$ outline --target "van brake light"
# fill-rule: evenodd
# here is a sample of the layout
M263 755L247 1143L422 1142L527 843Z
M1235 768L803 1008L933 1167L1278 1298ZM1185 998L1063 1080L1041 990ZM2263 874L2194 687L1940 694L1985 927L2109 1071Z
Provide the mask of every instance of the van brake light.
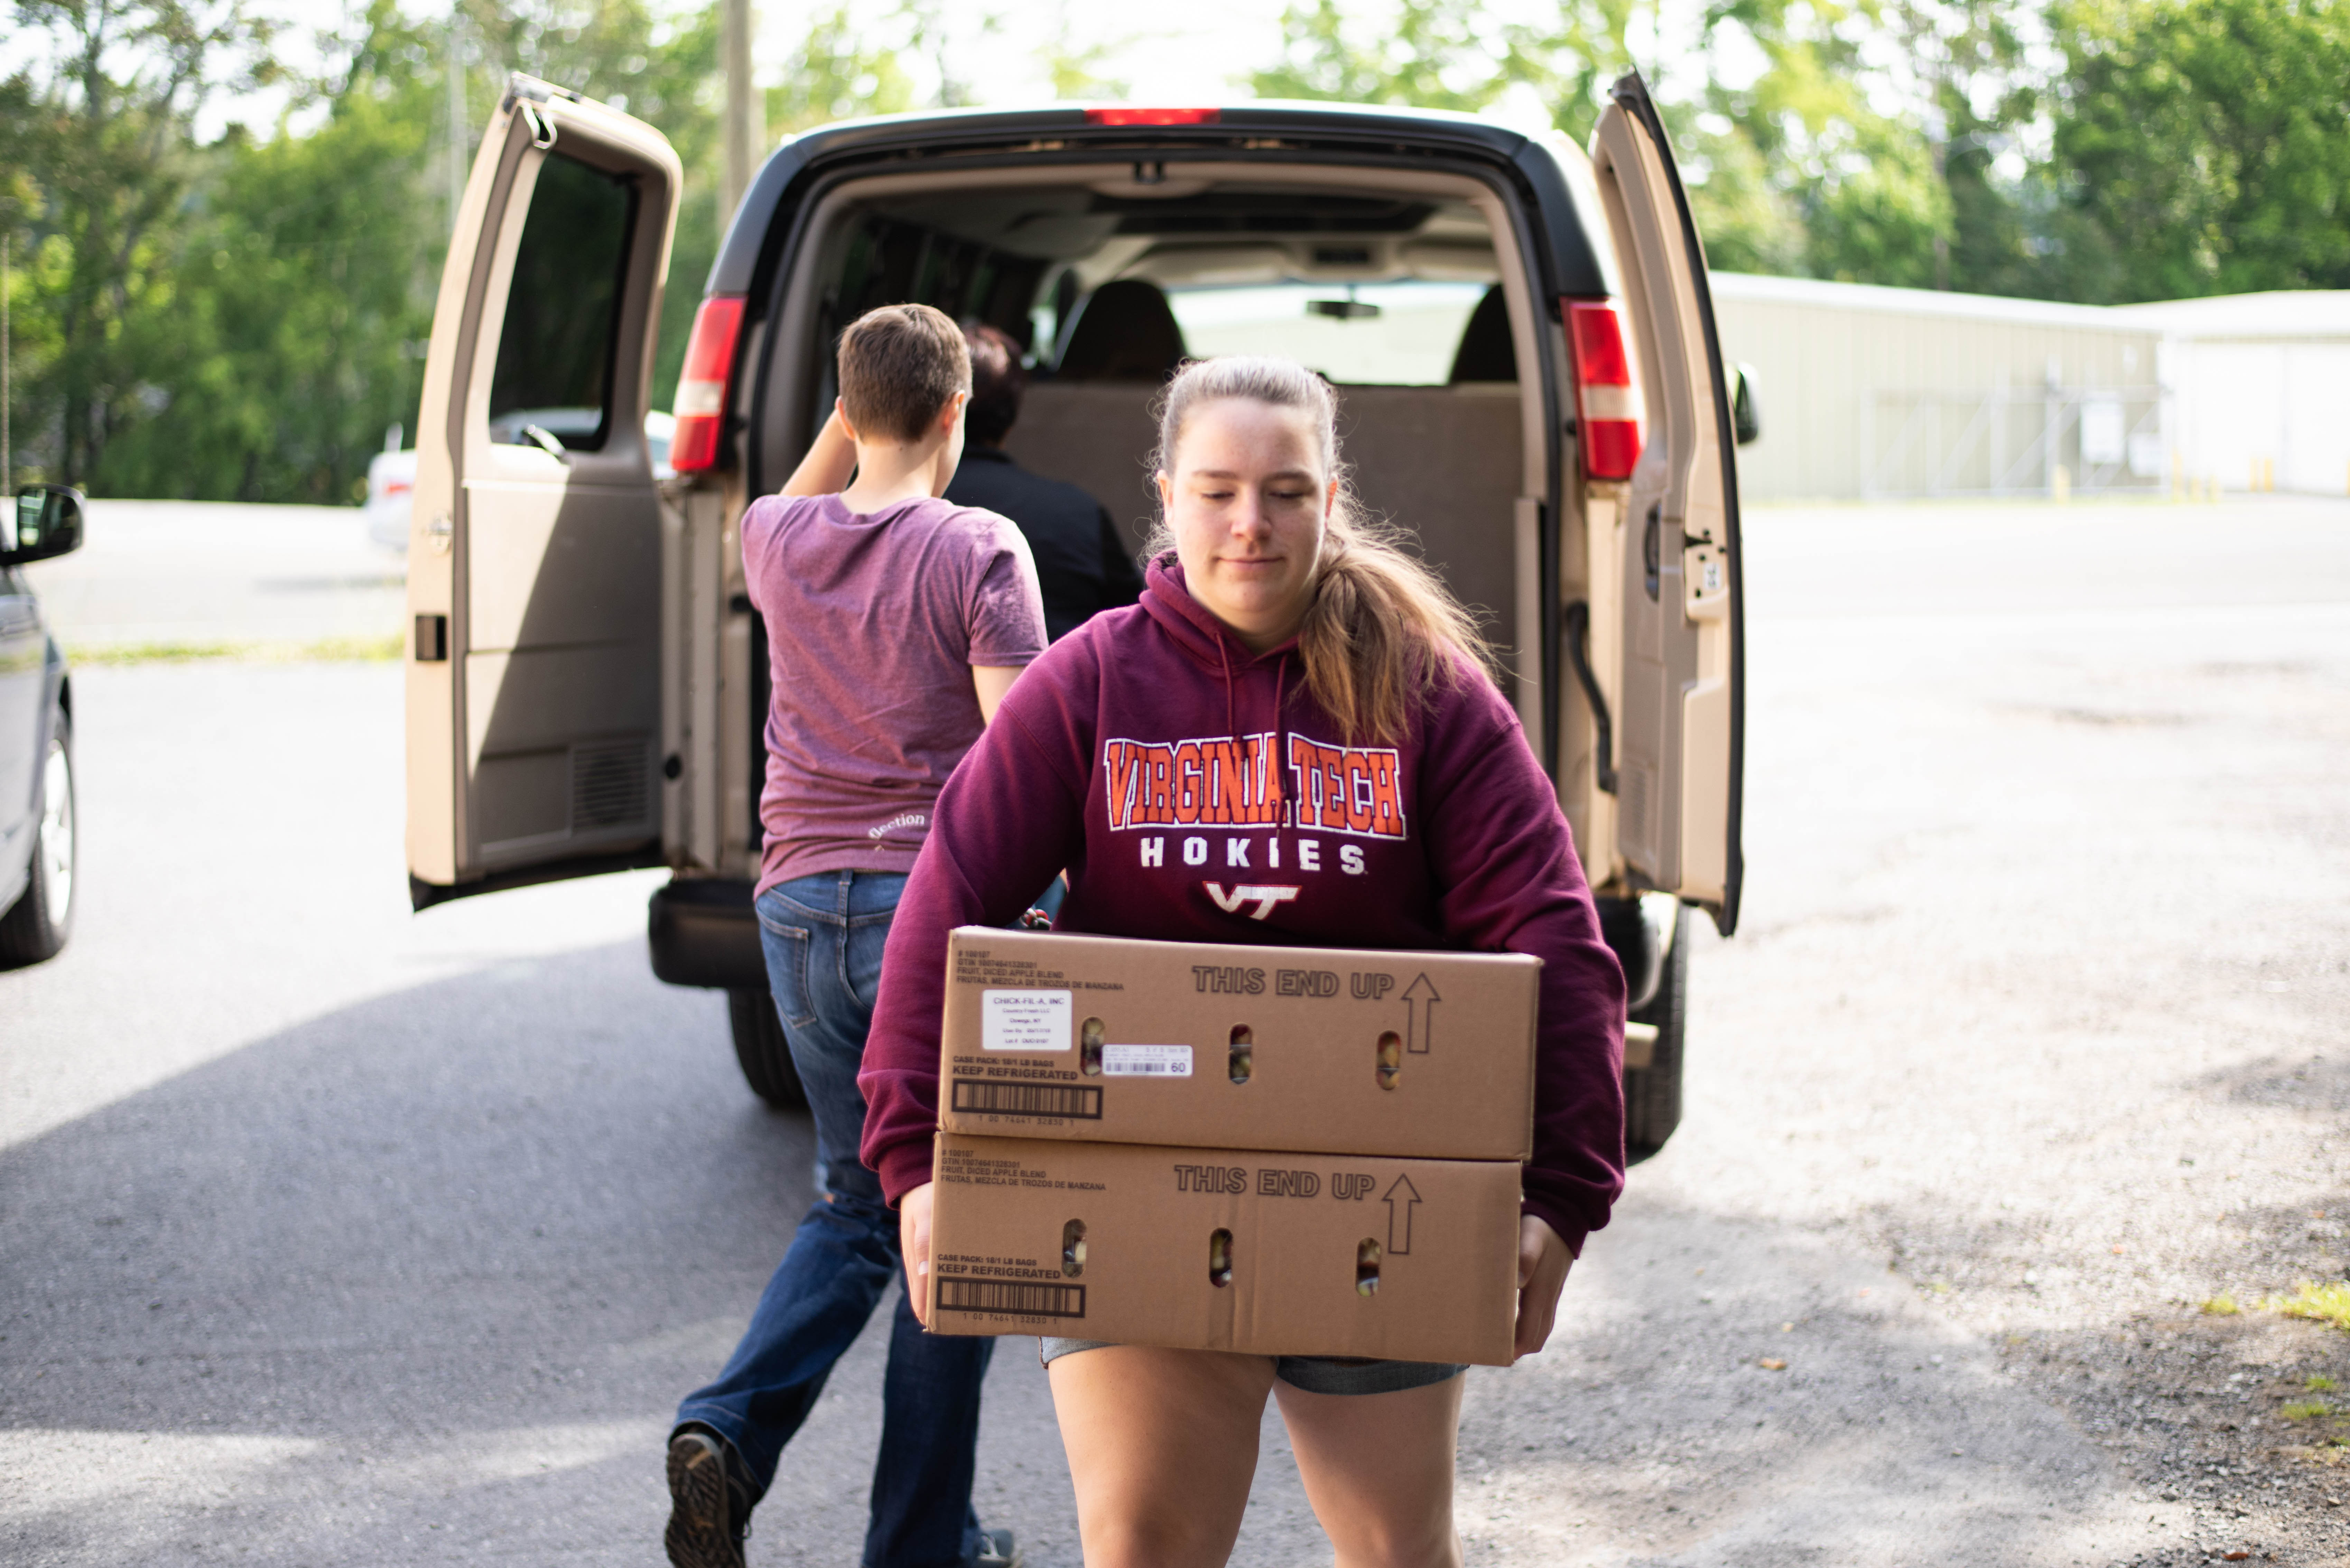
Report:
M1565 301L1575 361L1580 452L1584 473L1588 479L1620 480L1630 478L1643 446L1642 404L1631 373L1619 315L1613 301Z
M704 299L697 310L674 401L675 426L671 449L671 467L679 473L705 472L717 466L720 438L728 402L732 369L746 302L743 296L714 296Z
M1085 109L1086 118L1089 123L1114 127L1183 125L1215 123L1220 119L1221 109L1213 108L1145 108L1103 107Z

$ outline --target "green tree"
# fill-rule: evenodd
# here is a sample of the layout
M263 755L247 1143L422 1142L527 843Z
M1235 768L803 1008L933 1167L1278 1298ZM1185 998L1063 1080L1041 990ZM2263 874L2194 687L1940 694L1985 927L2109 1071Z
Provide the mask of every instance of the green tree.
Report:
M1872 45L1884 39L1882 14L1875 1L1731 0L1715 13L1715 56L1733 34L1760 50L1764 67L1742 88L1722 87L1721 74L1709 68L1704 106L1731 127L1722 136L1749 141L1761 167L1746 180L1754 188L1743 212L1692 196L1711 247L1716 244L1707 209L1746 223L1729 232L1734 244L1783 270L1848 281L1931 287L1952 228L1948 191L1939 176L1936 151L1917 117L1895 114L1877 106L1889 86L1871 61Z
M1134 42L1133 36L1080 46L1072 37L1069 11L1066 1L1056 10L1052 29L1036 49L1036 57L1045 68L1055 99L1119 99L1127 94L1130 84L1124 78L1104 74L1100 67Z
M2051 17L2066 66L2054 112L2054 150L2064 206L2095 232L2108 258L2112 297L2140 300L2260 290L2350 286L2350 7L2329 0L2060 0Z
M872 38L858 27L855 12L845 4L816 18L803 45L795 53L781 82L766 89L764 108L769 130L794 133L839 119L863 115L901 112L916 106L915 87L896 47Z
M323 109L317 130L256 140L241 126L196 156L195 204L176 259L172 345L160 360L170 406L121 440L109 462L109 485L119 493L333 504L352 501L389 423L413 425L432 294L445 240L426 166L442 90L434 36L404 19L390 0L372 0L357 43L327 76L294 96L287 115Z
M1629 36L1637 0L1565 0L1543 22L1494 23L1476 0L1403 0L1392 13L1350 13L1336 0L1311 0L1285 11L1282 60L1251 78L1260 95L1480 111L1515 89L1532 93L1562 133L1584 145L1596 127L1612 83L1635 67ZM1687 187L1713 264L1731 270L1800 271L1807 265L1804 230L1795 200L1742 121L1756 107L1728 94L1716 100L1661 100L1659 107L1679 157ZM1789 98L1791 73L1783 67L1763 91ZM1799 43L1782 49L1793 66L1811 59Z
M1336 0L1290 5L1283 16L1283 49L1280 63L1253 74L1251 86L1262 97L1397 105L1474 112L1494 102L1510 85L1506 36L1488 20L1477 0L1397 0L1391 13L1373 18L1348 16Z
M26 278L16 323L34 348L14 398L30 465L70 483L99 484L110 444L170 402L172 392L157 373L175 358L177 242L187 220L184 200L192 171L188 128L209 87L225 81L249 86L274 73L262 51L269 28L246 17L234 0L213 6L179 0L18 0L11 42L26 60L0 90L0 140L16 171L6 221L23 235Z
M1803 275L1807 269L1807 235L1799 208L1747 130L1720 111L1669 104L1662 108L1711 267L1721 271L1773 275Z

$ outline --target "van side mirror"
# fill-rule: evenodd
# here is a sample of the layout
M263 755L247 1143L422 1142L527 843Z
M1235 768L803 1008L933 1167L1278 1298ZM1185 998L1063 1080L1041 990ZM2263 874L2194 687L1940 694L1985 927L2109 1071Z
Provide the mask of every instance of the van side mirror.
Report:
M1759 439L1762 430L1755 395L1755 372L1751 365L1741 362L1735 365L1731 413L1735 443L1740 446L1748 445Z
M12 528L0 535L0 566L16 566L61 556L78 548L83 541L83 514L87 500L79 491L63 485L34 484L25 486L17 494Z

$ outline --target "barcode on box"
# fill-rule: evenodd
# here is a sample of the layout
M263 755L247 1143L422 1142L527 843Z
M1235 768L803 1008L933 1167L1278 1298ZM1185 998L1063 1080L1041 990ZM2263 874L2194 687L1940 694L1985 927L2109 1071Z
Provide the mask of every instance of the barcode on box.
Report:
M990 1082L959 1077L951 1085L951 1108L958 1112L986 1113L1101 1120L1101 1088L1088 1085Z
M1104 1076L1190 1077L1192 1071L1192 1048L1187 1044L1112 1044L1103 1046L1101 1064Z
M942 1278L939 1282L939 1304L941 1309L1019 1315L1082 1318L1085 1314L1085 1285L960 1278Z

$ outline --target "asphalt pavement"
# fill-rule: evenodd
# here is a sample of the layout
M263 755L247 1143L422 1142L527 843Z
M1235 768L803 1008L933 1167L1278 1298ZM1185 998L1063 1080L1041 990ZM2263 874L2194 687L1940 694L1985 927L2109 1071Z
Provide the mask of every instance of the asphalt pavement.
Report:
M2275 1391L2346 1366L2336 1331L2256 1312L2220 1321L2198 1305L2223 1290L2249 1303L2342 1266L2350 1027L2350 504L2279 500L2219 505L1775 509L1749 517L1748 907L1734 940L1702 932L1694 954L1689 1117L1575 1269L1551 1349L1514 1367L1471 1373L1459 1497L1472 1563L1861 1564L2198 1563L2231 1550L2330 1563L2345 1551L2325 1418L2286 1415ZM0 976L0 1559L11 1563L659 1562L661 1438L676 1399L724 1356L810 1193L807 1124L762 1110L738 1078L716 995L660 986L643 961L644 875L522 890L409 915L401 873L397 665L209 662L84 668L76 677L85 854L74 943L52 963ZM883 1315L842 1365L758 1517L754 1564L853 1562L878 1424ZM1032 1341L1003 1340L990 1377L978 1503L1045 1568L1078 1562L1066 1473ZM1236 1563L1327 1562L1274 1418Z
M114 655L176 649L266 649L281 656L337 644L389 644L399 637L404 603L405 557L369 540L364 514L356 507L100 500L89 504L83 546L72 555L26 567L52 622L69 648Z

